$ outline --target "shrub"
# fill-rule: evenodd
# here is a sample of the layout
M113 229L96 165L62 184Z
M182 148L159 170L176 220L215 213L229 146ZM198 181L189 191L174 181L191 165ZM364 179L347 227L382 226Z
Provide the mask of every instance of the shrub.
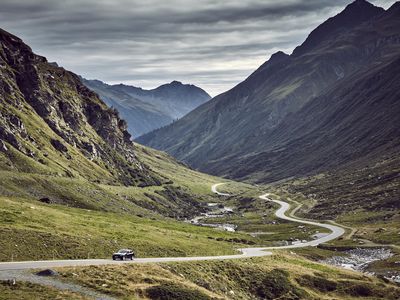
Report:
M335 282L319 276L304 275L303 277L297 279L297 282L302 286L306 286L318 291L323 292L331 292L336 290L337 288L337 283Z
M205 294L197 290L188 288L188 287L170 282L166 282L159 285L151 287L146 290L147 295L150 299L159 300L179 299L182 300L210 300L211 298Z
M279 298L286 299L300 299L304 297L305 292L299 289L292 284L289 279L289 275L285 270L275 269L268 273L263 276L253 283L254 289L254 293L258 298L265 299L275 299Z
M345 294L346 294L357 297L368 297L373 295L375 293L374 292L367 284L363 283L358 283L356 284L352 284L345 288L344 290Z

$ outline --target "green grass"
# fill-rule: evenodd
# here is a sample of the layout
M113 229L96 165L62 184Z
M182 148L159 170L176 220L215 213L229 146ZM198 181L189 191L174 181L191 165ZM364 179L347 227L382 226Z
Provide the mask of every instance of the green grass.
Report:
M356 233L354 235L354 239L365 239L377 244L396 245L400 246L400 213L396 211L391 211L373 212L360 210L355 213L342 214L337 221L357 229Z
M5 167L0 172L0 229L2 238L0 242L0 257L1 261L65 258L107 257L118 248L129 247L135 249L138 255L144 257L210 255L235 253L235 249L258 241L242 233L228 233L209 228L204 228L166 218L164 216L177 217L190 216L201 212L203 203L222 200L211 192L211 185L224 180L191 170L164 153L137 145L136 156L162 178L163 184L159 186L140 187L136 186L125 186L119 183L99 165L94 164L72 149L68 150L73 157L72 161L64 158L39 137L55 135L44 125L42 131L35 133L34 138L41 142L41 154L48 152L44 165L11 148L6 157L0 157L0 164ZM35 126L42 121L33 116L31 120L26 120L26 127L31 131L35 131ZM233 191L249 190L250 186L245 184L232 184L227 187ZM83 178L86 173L86 167L94 171L93 176ZM44 204L38 200L42 198L49 198L52 204ZM13 157L13 163L7 161ZM27 116L21 113L21 118Z
M295 214L307 217L317 217L315 212L313 212L315 206L323 204L316 210L321 210L323 206L330 215L333 211L338 215L325 216L325 218L335 219L336 223L346 226L346 234L340 238L323 245L319 248L294 249L293 252L310 259L318 261L333 256L338 256L345 255L344 251L361 247L389 247L395 255L391 258L374 262L368 266L367 271L374 273L381 276L389 276L399 274L400 270L399 260L400 230L400 215L397 210L386 207L382 203L382 207L379 211L373 210L369 210L367 201L362 205L354 207L354 203L350 202L344 206L350 208L346 211L342 211L335 208L336 203L330 204L325 200L318 200L312 197L317 196L311 194L306 196L298 192L294 194L291 193L281 187L275 188L275 192L285 198L291 199L303 204L302 208ZM300 186L304 184L304 179L299 179L291 183ZM325 180L326 176L320 175L313 180ZM356 197L360 197L361 191L354 190ZM350 193L347 189L344 193ZM285 184L287 189L289 184ZM367 188L367 193L371 192ZM349 198L349 194L345 195Z
M304 205L298 212L299 215L315 219L330 219L355 230L354 236L332 242L333 244L350 246L379 244L400 246L400 219L398 193L400 185L399 176L399 161L397 156L393 156L381 161L373 162L363 168L355 169L348 168L329 173L319 174L314 176L299 178L271 187L276 193L285 197L290 197ZM348 229L347 235L352 231Z
M123 299L131 297L139 299L173 299L175 298L156 298L160 295L183 295L183 299L187 297L195 299L378 299L383 297L387 299L397 299L400 295L400 288L371 277L355 272L348 271L315 263L300 257L283 252L269 257L225 261L191 262L137 265L81 267L58 269L64 280L80 284Z
M11 197L17 197L36 200L46 197L55 203L81 208L97 210L120 212L124 210L132 212L145 213L145 210L124 199L118 197L107 190L92 182L79 178L73 178L58 176L53 176L37 174L7 171L0 171L0 195Z
M236 194L254 187L248 184L231 181L217 177L198 172L179 162L164 152L159 151L137 144L136 145L137 153L138 157L154 171L167 180L171 180L176 185L180 186L189 190L196 195L214 195L211 191L211 185L216 183L227 182L228 184L217 188L221 191L225 191Z
M214 218L209 218L202 220L206 223L227 223L237 225L237 231L250 234L257 238L258 242L263 245L268 246L278 245L278 242L286 241L292 239L308 240L314 233L329 233L329 230L317 226L300 224L279 219L274 215L279 205L259 198L258 196L270 190L266 187L263 191L263 186L251 189L245 189L232 197L224 204L234 208L234 214L222 217ZM229 184L220 187L225 187L227 192L233 184ZM271 195L272 198L277 199L282 198L278 195ZM298 206L293 202L291 210ZM286 201L291 202L285 197L281 197Z
M0 300L13 300L11 299L20 300L29 300L33 299L42 300L59 300L64 299L79 300L79 299L83 300L87 298L79 294L66 291L60 291L53 288L41 285L36 284L17 281L16 285L11 286L5 282L0 282Z
M212 184L222 181L222 179L191 170L164 153L137 145L137 156L151 169L162 177L164 184L160 186L139 187L135 186L126 186L116 183L111 184L91 177L85 178L64 172L54 167L45 167L40 173L36 168L39 163L15 150L11 153L17 157L15 161L20 162L25 166L23 169L9 166L0 171L0 195L31 199L50 198L53 202L81 208L117 212L128 212L148 216L156 213L172 217L182 217L199 213L198 204L209 202L215 202L217 199L211 191ZM235 192L241 189L249 189L251 185L233 183L229 186ZM61 167L64 163L61 157L58 162ZM7 166L7 162L0 157L0 161ZM36 166L29 169L29 164Z
M267 246L276 245L276 242L285 241L292 239L310 239L310 236L318 232L322 233L323 232L329 233L329 230L316 226L299 224L274 218L266 218L254 213L246 213L242 216L235 216L220 218L208 218L203 222L210 223L226 223L238 225L237 230L240 232L251 234L257 237L260 243ZM270 220L275 220L276 224L272 224Z
M333 256L340 256L344 255L344 254L338 251L328 250L330 249L325 249L317 247L307 247L305 248L299 248L291 250L291 251L308 259L317 261L322 260L329 258Z
M340 211L335 208L338 204L317 200L311 195L306 196L300 193L291 194L286 189L289 185L287 183L285 189L274 187L273 190L282 197L288 199L296 199L297 202L303 204L301 208L295 214L304 218L317 218L327 221L328 219L333 220L340 225L344 226L346 230L346 234L342 237L328 243L340 247L347 247L380 246L378 245L396 246L400 246L400 213L395 209L388 209L383 206L379 211L374 210L370 210L365 206L361 206L353 207L354 204L350 203L342 206L350 208L344 211ZM323 208L325 208L329 215L324 215L321 219L316 212ZM298 185L302 180L299 179L293 184ZM354 235L350 235L352 231Z
M49 205L20 198L10 198L0 197L0 213L1 235L0 246L1 250L0 257L1 261L18 260L29 260L63 258L78 258L97 257L102 258L109 257L116 249L128 247L134 249L139 257L176 256L184 256L230 254L235 253L234 249L244 245L227 241L236 238L251 239L246 235L229 233L208 228L196 226L159 217L151 219L109 212L95 211L68 207L61 205Z

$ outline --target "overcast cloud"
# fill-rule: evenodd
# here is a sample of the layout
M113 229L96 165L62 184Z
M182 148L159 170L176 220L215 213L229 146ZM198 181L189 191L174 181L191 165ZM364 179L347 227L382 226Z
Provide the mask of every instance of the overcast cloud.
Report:
M244 79L275 52L281 50L289 53L307 37L308 33L320 23L339 12L352 1L346 0L184 0L63 0L0 0L0 27L22 38L36 53L47 57L49 61L55 61L66 68L89 79L98 79L110 83L124 83L147 88L153 88L161 84L175 80L198 85L214 96L229 89ZM390 0L378 0L370 2L386 8L396 1Z

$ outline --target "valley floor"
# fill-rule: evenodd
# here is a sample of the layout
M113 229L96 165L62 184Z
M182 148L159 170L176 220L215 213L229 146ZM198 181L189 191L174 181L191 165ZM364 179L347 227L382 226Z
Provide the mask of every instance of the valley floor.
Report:
M317 263L313 263L302 256L280 250L269 258L255 258L236 261L230 259L244 256L225 256L226 261L222 261L220 257L214 257L215 261L211 262L172 262L176 259L167 258L163 261L172 261L166 264L162 263L163 259L148 259L158 264L141 265L133 264L104 265L107 261L100 261L98 266L78 266L72 263L73 268L57 269L61 276L43 281L52 287L44 287L36 284L41 281L35 276L28 273L10 273L19 278L17 285L10 285L3 281L1 288L5 299L23 299L40 291L46 291L43 295L42 300L51 295L60 299L77 299L76 292L82 297L95 297L101 299L125 298L158 299L244 299L265 298L269 299L280 297L287 299L330 299L335 296L344 299L356 299L360 297L375 299L383 297L387 299L397 299L400 294L400 289L389 283L364 275L342 270ZM185 231L192 227L198 234L203 231L211 233L230 234L210 229L186 224ZM306 248L297 252L302 255L307 255L307 249L313 249L308 254L326 250L313 250L317 248ZM57 265L45 265L26 264L30 268L56 267ZM53 290L57 285L53 285L51 281L59 282L60 278L65 284L58 284L62 291ZM30 285L19 281L28 280L30 275L36 278ZM305 243L289 246L295 248L302 248L310 244ZM289 207L282 207L278 216L282 217ZM310 242L314 245L318 244L318 240ZM256 256L268 254L259 252ZM177 258L182 261L191 258ZM234 236L239 233L229 233ZM162 223L157 222L157 227ZM330 238L338 237L334 235Z
M257 257L271 255L271 253L266 250L275 250L301 248L312 246L316 246L322 243L325 243L335 239L343 235L344 231L341 227L334 225L308 221L286 216L286 212L290 210L290 205L283 201L273 200L269 198L269 194L266 194L259 197L261 199L268 202L272 202L280 205L280 207L275 214L278 218L297 223L306 224L310 224L314 226L321 227L330 230L331 232L322 236L309 241L304 241L297 243L293 243L289 245L270 247L251 247L239 249L243 254L220 256L222 255L206 256L170 257L148 258L137 258L130 263L156 263L161 262L184 261L218 260ZM68 266L101 265L117 264L115 261L94 259L94 260L87 259L85 260L57 260L21 262L12 262L0 263L0 270L12 270L40 268L48 268ZM231 196L226 193L221 193L216 190L216 187L222 184L214 184L211 189L215 194L226 196Z

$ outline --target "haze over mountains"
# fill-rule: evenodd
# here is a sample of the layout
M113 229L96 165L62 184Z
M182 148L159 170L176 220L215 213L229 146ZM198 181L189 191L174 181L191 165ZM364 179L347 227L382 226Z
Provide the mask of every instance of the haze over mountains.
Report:
M358 168L387 159L397 159L400 142L400 110L399 93L400 79L399 75L400 57L400 2L396 3L386 11L363 0L357 0L345 8L341 13L318 26L298 48L290 55L280 52L275 54L244 81L232 89L216 97L173 124L140 137L138 142L166 151L200 170L237 179L245 179L260 182L269 182L312 174L347 166Z
M120 112L121 117L128 122L128 130L136 137L153 130L169 124L175 120L180 118L195 108L211 99L210 95L200 88L193 85L186 84L176 81L163 85L151 90L147 90L140 88L123 84L109 85L98 80L87 80L82 78L82 82L89 88L97 93L103 101Z

